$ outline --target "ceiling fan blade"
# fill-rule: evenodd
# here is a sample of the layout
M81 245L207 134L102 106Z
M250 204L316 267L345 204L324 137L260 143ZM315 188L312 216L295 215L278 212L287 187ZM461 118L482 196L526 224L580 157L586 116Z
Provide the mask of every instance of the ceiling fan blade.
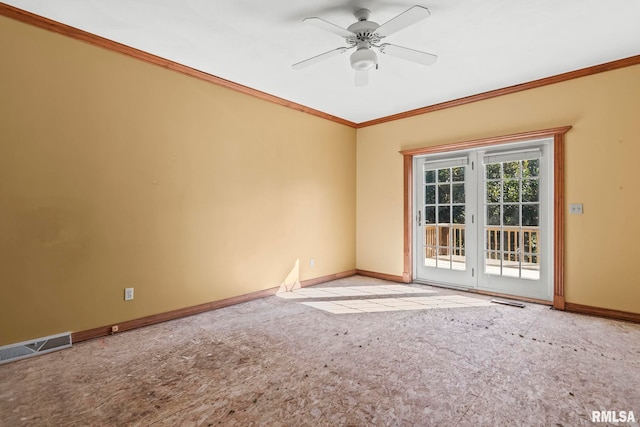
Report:
M388 21L377 28L375 32L381 37L385 37L414 24L423 19L425 19L431 15L428 9L424 7L416 5Z
M316 27L321 29L332 33L342 37L350 37L354 35L354 33L321 18L315 17L304 18L303 22L308 23Z
M369 81L369 70L367 69L363 69L361 70L356 70L355 73L355 86L361 87L367 85Z
M336 56L343 53L349 49L345 47L340 47L318 55L313 57L294 64L292 66L293 69L297 70L305 68L311 65L315 64L331 57Z
M381 45L379 49L381 53L386 54L403 59L425 65L433 65L437 60L438 56L432 54L396 45L386 43Z

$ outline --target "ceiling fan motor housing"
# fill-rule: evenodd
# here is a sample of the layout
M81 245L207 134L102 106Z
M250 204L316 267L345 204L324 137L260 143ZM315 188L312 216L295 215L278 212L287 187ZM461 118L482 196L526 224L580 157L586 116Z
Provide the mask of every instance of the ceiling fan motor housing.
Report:
M364 21L359 21L351 25L347 28L348 31L353 33L355 35L346 40L354 44L360 42L377 43L380 41L380 37L376 33L375 31L380 25L372 21L362 20Z
M377 63L377 54L371 49L372 45L379 42L380 38L374 31L380 26L376 22L368 21L370 11L366 9L360 9L354 14L359 21L346 28L355 35L346 40L351 44L357 46L357 50L351 55L350 60L352 68L356 70L367 70L373 68Z

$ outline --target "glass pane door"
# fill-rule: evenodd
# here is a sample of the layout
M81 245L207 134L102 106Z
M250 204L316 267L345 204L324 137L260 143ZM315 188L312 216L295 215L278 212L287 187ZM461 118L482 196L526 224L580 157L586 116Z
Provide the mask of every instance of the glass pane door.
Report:
M424 157L414 159L414 210L416 221L414 227L414 276L417 281L483 290L504 294L548 300L552 299L552 208L552 172L553 145L550 139L473 149L450 154L450 157Z
M478 241L479 265L478 288L513 295L548 300L552 300L552 256L551 252L552 226L552 173L552 141L545 140L511 146L511 150L500 147L493 151L478 152L478 160L482 166L478 168L479 180L478 191L482 197L478 211L480 237Z
M416 250L420 255L417 276L426 279L438 282L457 280L462 282L457 284L463 286L468 283L471 272L467 265L468 243L466 224L467 220L467 190L470 176L467 157L430 161L421 161L420 166L420 177L415 181L420 193L416 201L419 219L418 230L419 235Z
M540 158L490 163L485 165L484 189L485 197L484 208L486 213L484 231L485 236L484 259L484 270L486 274L513 277L539 281L541 255L540 246Z
M424 221L425 243L425 265L436 268L466 270L465 237L465 166L459 166L436 169L425 170L425 216Z

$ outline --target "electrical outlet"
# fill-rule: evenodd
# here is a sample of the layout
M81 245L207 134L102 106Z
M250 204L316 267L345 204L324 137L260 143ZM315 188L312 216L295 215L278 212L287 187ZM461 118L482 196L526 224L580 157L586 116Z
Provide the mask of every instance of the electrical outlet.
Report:
M125 288L125 290L124 297L125 301L133 300L134 298L134 288Z
M310 260L310 267L314 267L315 263L315 261L312 257Z
M583 214L583 205L584 204L580 203L569 204L569 212L570 214L579 215Z

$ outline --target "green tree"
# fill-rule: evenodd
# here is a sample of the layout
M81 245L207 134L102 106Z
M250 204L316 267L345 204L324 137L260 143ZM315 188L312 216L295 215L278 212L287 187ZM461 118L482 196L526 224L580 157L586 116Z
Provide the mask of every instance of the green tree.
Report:
M486 223L490 226L521 227L539 227L539 197L540 163L538 159L487 164L485 168L486 210ZM524 233L523 242L525 248L536 254L538 250L537 233ZM511 247L520 246L520 242L510 242ZM518 234L512 233L513 239Z

